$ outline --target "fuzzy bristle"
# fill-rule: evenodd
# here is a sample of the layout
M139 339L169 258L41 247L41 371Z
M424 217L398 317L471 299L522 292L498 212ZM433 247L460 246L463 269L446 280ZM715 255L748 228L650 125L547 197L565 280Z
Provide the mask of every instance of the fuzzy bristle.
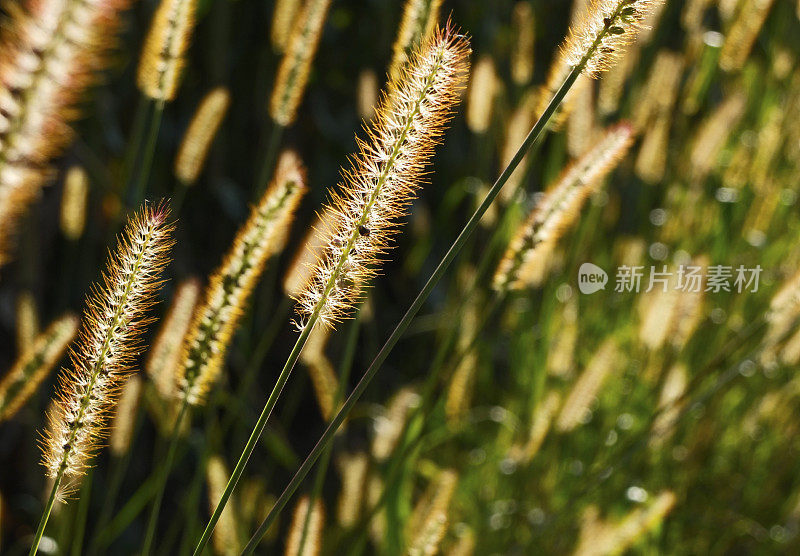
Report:
M282 249L296 208L305 193L305 172L299 159L294 153L286 151L280 158L274 180L238 233L230 250L221 264L211 276L202 301L196 310L183 347L182 363L177 370L177 382L178 396L192 405L202 404L205 395L220 373L230 341L251 294L269 258Z
M521 288L529 282L528 278L539 274L557 241L574 222L584 201L595 190L597 185L627 151L633 139L633 131L629 124L621 123L608 130L597 145L567 169L552 187L547 190L527 219L518 229L496 271L492 286L497 290Z
M133 374L121 390L116 412L113 419L109 443L111 453L116 457L120 457L127 453L131 445L143 386L142 377L138 374Z
M312 278L297 298L300 327L317 318L323 323L330 326L349 315L362 296L364 287L378 272L378 264L389 249L401 218L423 181L425 167L432 157L435 145L439 142L463 87L468 65L469 48L467 40L449 26L441 30L414 55L399 80L388 85L390 95L385 95L375 118L367 130L368 141L359 140L360 152L353 157L351 170L344 172L344 182L339 193L334 193L326 209L331 215L332 224L326 239L324 254L316 264Z
M10 260L14 234L19 219L38 197L41 188L51 176L50 161L62 152L73 135L68 123L80 116L77 107L85 92L94 82L99 70L106 66L107 53L114 41L120 14L127 6L127 0L29 0L23 3L6 3L5 7L9 16L4 23L0 49L0 180L0 267Z
M38 336L29 350L24 353L0 382L0 422L13 416L31 396L61 357L77 332L78 320L74 315L66 315L53 322L43 333Z
M155 294L162 284L161 273L169 260L173 227L168 221L169 211L165 204L155 207L145 206L130 219L115 251L110 256L102 281L89 296L77 348L71 350L71 368L60 375L55 409L49 416L49 424L42 443L44 464L50 477L62 479L60 493L68 492L84 472L97 449L108 433L108 419L115 406L121 389L126 382L134 361L142 346L140 340L143 330L152 320L146 313L155 302Z
M626 46L634 40L640 30L646 28L645 21L651 13L664 0L591 0L591 5L579 22L571 28L563 49L565 63L572 68L579 67L588 75L595 77L601 72L610 69L621 57Z
M191 185L196 181L201 171L210 148L230 103L230 95L227 89L223 87L218 87L206 95L197 110L184 136L175 161L175 174L184 185Z
M170 101L176 96L191 36L195 23L197 0L162 0L154 15L146 37L138 68L137 83L141 91L150 98L160 101Z

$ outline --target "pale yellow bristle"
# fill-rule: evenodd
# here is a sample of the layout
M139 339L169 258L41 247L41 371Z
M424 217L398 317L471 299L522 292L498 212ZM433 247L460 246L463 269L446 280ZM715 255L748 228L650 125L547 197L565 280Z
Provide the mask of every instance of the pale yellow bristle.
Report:
M84 169L79 166L73 166L67 172L64 184L60 208L60 225L62 233L68 240L75 241L81 237L85 228L87 204L89 189L89 179Z
M197 0L161 0L152 19L139 62L137 77L138 87L144 94L152 99L164 102L175 98L186 61L186 55L195 23L197 4Z
M62 356L77 332L78 320L74 315L66 315L55 321L43 332L36 338L29 350L23 353L8 372L0 379L0 422L10 418L20 409L36 390Z
M520 446L515 446L511 453L512 457L520 463L527 464L535 457L546 437L551 427L553 420L558 413L559 408L561 404L561 396L556 392L550 391L545 398L538 403L532 417L528 433L528 437L524 445Z
M492 118L495 99L500 83L496 73L494 61L490 55L481 55L475 65L472 72L467 95L466 114L466 122L471 131L478 134L485 133L489 128Z
M317 556L321 553L322 545L322 536L325 520L325 514L322 501L317 498L314 502L306 525L306 518L309 511L309 505L310 501L308 496L303 496L295 508L286 543L285 556ZM304 539L304 541L301 553L301 543ZM304 536L302 531L306 529Z
M522 98L510 116L507 121L501 150L500 159L504 167L511 161L526 137L535 121L539 99L537 93L529 91ZM506 203L512 200L520 186L525 174L528 157L526 156L512 174L500 193L501 202Z
M720 56L719 63L722 70L731 71L741 69L749 55L773 4L775 0L749 0L743 3L730 30L727 34Z
M180 283L176 289L172 300L146 359L145 369L157 392L163 400L173 400L176 394L175 373L180 362L182 343L187 333L201 292L201 288L199 280L195 278L189 278Z
M744 113L746 106L746 100L744 96L738 94L734 94L725 99L701 124L692 143L690 158L692 173L695 180L703 180L716 165L719 153L727 141L729 136L735 129L738 122Z
M576 381L563 405L556 421L556 428L561 432L569 432L584 422L592 404L599 393L605 381L612 372L621 368L619 348L613 339L607 339L596 351L583 372Z
M581 76L575 84L576 90L573 108L567 121L567 149L571 157L578 157L584 154L596 141L598 132L594 105L594 83L588 76Z
M357 103L359 116L365 120L369 120L374 116L379 100L379 85L377 76L374 71L368 69L364 69L359 74L357 89Z
M286 127L294 121L307 84L311 68L319 43L331 0L307 0L294 21L284 56L279 67L270 103L270 116L278 125Z
M433 556L438 552L440 544L447 530L449 509L458 481L458 474L453 469L446 469L439 472L415 507L406 525L407 536L409 543L407 552L411 556Z
M518 85L527 85L533 77L534 63L535 24L533 8L530 2L524 0L515 3L512 15L512 23L514 31L514 41L511 54L511 72L512 80Z
M622 554L629 548L643 535L660 525L674 507L677 501L676 495L670 491L663 491L645 506L634 509L619 521L615 522L607 522L600 519L596 508L585 515L583 524L577 546L573 552L574 556L604 556L610 554Z
M639 95L633 109L632 123L636 130L646 130L652 121L671 114L677 97L684 64L682 56L666 50L662 50L658 53L650 71L643 89Z
M276 0L273 10L273 15L270 35L272 44L276 51L283 52L286 48L295 18L302 5L301 0Z
M122 389L117 406L116 412L111 425L111 432L109 442L109 446L112 454L117 457L121 457L129 450L134 431L135 424L141 396L143 382L140 374L134 374L126 383Z
M650 442L651 446L659 447L668 439L684 406L680 401L686 390L688 383L688 371L684 363L679 363L672 366L667 373L662 386L657 407L658 413L652 424L652 434Z
M452 428L462 423L471 403L479 360L476 352L473 350L464 355L449 381L445 403L445 413L449 424Z
M214 529L212 539L212 544L215 554L226 556L234 556L240 554L241 546L237 529L239 522L235 503L228 503L224 508ZM214 455L209 458L206 469L206 479L208 487L208 502L210 511L214 511L224 492L230 475L222 456Z
M26 289L18 294L16 305L16 332L17 348L20 353L28 352L32 347L35 339L39 333L39 320L37 303L32 292Z
M392 398L384 414L376 418L374 425L374 435L371 452L374 458L379 461L383 460L390 456L396 446L408 415L420 402L419 395L413 390L409 388L402 388Z
M632 142L633 134L630 124L622 123L607 130L602 139L587 153L563 172L561 177L546 192L525 221L520 225L496 271L493 281L493 288L498 291L520 288L532 282L541 282L542 276L558 240L577 219L579 211L587 197L594 192L604 176L612 169L626 152Z
M426 42L431 36L438 22L442 0L406 0L403 11L401 22L398 29L398 34L393 46L393 56L389 68L389 78L395 80L399 78L402 70L410 58L413 51Z
M310 226L304 238L300 243L300 247L296 251L282 282L283 289L286 295L294 298L301 294L306 285L312 277L318 260L323 254L325 247L330 240L334 215L331 211L324 210L317 217L314 224Z
M230 95L227 89L223 87L219 87L207 94L202 101L189 125L179 149L175 160L174 171L177 178L185 185L191 185L196 181L202 169L211 146L228 108L230 101Z
M361 515L364 502L369 466L369 459L364 452L358 452L354 454L342 454L337 460L337 464L341 477L341 488L337 505L337 521L343 527L348 528L354 526Z
M546 368L550 375L563 378L569 377L573 374L575 353L578 337L578 305L576 297L572 295L564 304L556 329L555 337L550 344L550 348L547 355Z

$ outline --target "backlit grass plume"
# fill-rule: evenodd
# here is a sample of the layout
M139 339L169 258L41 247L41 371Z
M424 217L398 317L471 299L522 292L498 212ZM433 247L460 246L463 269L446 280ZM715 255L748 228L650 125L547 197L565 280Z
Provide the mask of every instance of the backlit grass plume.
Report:
M239 232L223 262L211 276L202 301L196 310L183 349L183 363L178 368L177 382L180 398L192 405L202 403L204 395L217 378L226 355L228 346L244 309L268 259L282 248L295 210L305 192L305 177L301 162L294 153L286 152L280 158L274 180Z
M637 35L645 26L644 22L647 17L662 0L592 0L590 6L583 17L570 31L563 48L564 60L569 67L577 67L583 64L583 73L595 77L601 72L610 69L624 53L625 46L631 43Z
M152 320L145 314L155 301L155 294L162 284L161 271L168 262L173 226L167 222L169 211L162 205L154 208L146 206L131 218L115 252L110 257L102 282L89 296L78 346L71 353L72 368L60 374L57 398L58 409L51 417L43 443L43 460L48 476L56 480L55 489L65 493L84 472L91 458L107 434L107 421L141 346L140 337L144 328Z
M497 269L492 286L497 290L521 288L539 273L556 242L575 221L584 202L595 189L602 179L616 164L626 152L632 142L633 132L629 124L621 123L608 130L596 146L567 169L536 205L530 215L517 231Z
M439 17L442 0L406 0L401 21L393 48L393 55L389 70L390 79L398 79L401 75L401 71L410 58L413 51L426 42L435 30Z
M197 0L162 0L155 13L145 40L137 75L137 83L141 91L153 100L170 101L176 96L196 16Z
M319 320L329 326L346 317L359 301L364 286L378 272L377 265L390 247L392 238L397 233L398 221L423 181L424 168L429 161L457 102L466 77L469 51L467 40L449 26L439 31L416 53L398 81L392 81L388 86L393 96L384 96L375 119L367 130L368 141L360 141L360 151L353 159L351 170L345 172L341 193L334 193L326 210L332 214L332 222L325 251L310 281L298 297L301 323Z
M31 396L39 385L58 361L77 332L78 320L74 315L66 315L56 320L42 333L37 337L32 347L20 357L9 372L0 380L0 422L12 417Z
M141 334L151 320L146 311L155 303L155 295L162 283L161 272L169 260L173 227L167 220L169 211L166 205L151 207L146 205L129 220L115 252L110 255L102 281L89 295L78 346L71 351L71 368L62 372L53 408L48 413L49 422L41 443L47 476L53 479L51 494L41 518L30 554L36 552L54 502L70 492L85 472L91 459L109 433L108 422L141 347Z
M270 116L278 124L285 127L291 124L294 120L307 83L312 62L317 50L331 0L308 0L295 19L286 51L279 67L270 103Z
M97 71L105 66L107 52L113 43L120 13L127 5L127 0L30 0L23 3L7 3L0 49L0 267L8 261L18 219L38 196L40 189L50 176L49 165L51 160L62 152L73 135L68 123L79 116L77 106L88 87L94 83Z
M218 87L205 96L191 121L180 147L175 162L175 174L184 185L191 185L196 181L202 169L209 150L224 117L230 103L230 95L227 89L223 87Z

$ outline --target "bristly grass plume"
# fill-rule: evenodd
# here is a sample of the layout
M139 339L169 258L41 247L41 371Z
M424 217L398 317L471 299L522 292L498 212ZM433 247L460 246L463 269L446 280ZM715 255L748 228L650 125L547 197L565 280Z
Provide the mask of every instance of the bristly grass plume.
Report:
M78 320L74 315L66 315L53 322L48 328L37 337L32 347L20 357L10 371L4 375L0 383L0 422L13 416L31 396L53 367L58 361L77 332Z
M87 89L93 84L99 70L106 66L107 53L114 42L120 14L127 6L127 0L30 0L23 4L9 3L6 7L9 19L4 22L0 51L0 267L8 261L17 221L39 194L41 188L51 175L49 168L50 161L61 153L71 138L72 132L68 124L79 116L78 105Z
M497 269L492 286L497 290L521 288L541 272L546 258L562 235L575 221L584 202L605 176L626 153L633 139L633 130L629 124L621 123L609 129L597 145L567 169L536 205L528 218L518 229Z
M153 17L144 45L138 69L137 82L140 89L143 93L154 100L169 101L175 98L185 63L185 59L196 17L197 0L162 0Z
M231 249L218 269L211 276L202 301L196 310L183 349L183 362L178 368L177 382L180 398L191 405L202 404L204 396L219 374L233 333L268 259L282 249L296 208L305 193L305 172L296 154L287 151L281 156L274 180L237 235Z
M399 79L387 85L391 96L385 94L375 118L366 131L369 140L359 140L360 149L353 159L351 168L345 172L341 192L334 193L325 210L330 212L331 224L323 256L317 264L311 279L298 297L301 329L306 323L317 319L329 326L346 317L360 300L363 289L369 280L377 274L379 262L389 249L400 219L423 182L425 165L429 162L457 103L466 78L470 50L467 41L449 25L440 30L414 55Z
M77 348L71 350L72 368L61 373L56 401L57 408L49 417L49 424L42 443L44 464L49 477L55 479L54 489L61 496L69 492L86 469L92 456L108 433L107 424L121 389L141 348L140 338L144 329L152 320L146 312L155 302L155 295L162 283L161 272L168 262L173 226L167 221L169 212L165 204L154 207L146 206L131 218L115 252L110 257L102 282L89 297Z

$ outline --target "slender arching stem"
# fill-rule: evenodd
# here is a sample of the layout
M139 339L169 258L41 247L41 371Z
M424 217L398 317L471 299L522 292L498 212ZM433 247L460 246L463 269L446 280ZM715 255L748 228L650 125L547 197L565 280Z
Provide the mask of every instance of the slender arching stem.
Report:
M560 104L582 71L584 63L573 68L544 111L508 165L498 178L480 205L475 211L383 346L351 394L328 426L318 442L285 489L244 549L243 554L251 554L283 508L315 463L342 423L374 377L378 370L420 309L470 236L478 226L480 220L527 152L540 136Z
M37 552L46 526L57 496L57 493L63 479L63 467L59 472L55 479L46 505L39 522L29 554L29 556L34 556Z
M175 422L171 435L166 459L160 469L157 481L156 489L156 494L149 517L142 552L143 556L147 556L150 552L155 535L160 507L162 503L164 493L167 480L174 460L180 434L180 430L183 419L188 410L189 406L185 399L184 399Z

